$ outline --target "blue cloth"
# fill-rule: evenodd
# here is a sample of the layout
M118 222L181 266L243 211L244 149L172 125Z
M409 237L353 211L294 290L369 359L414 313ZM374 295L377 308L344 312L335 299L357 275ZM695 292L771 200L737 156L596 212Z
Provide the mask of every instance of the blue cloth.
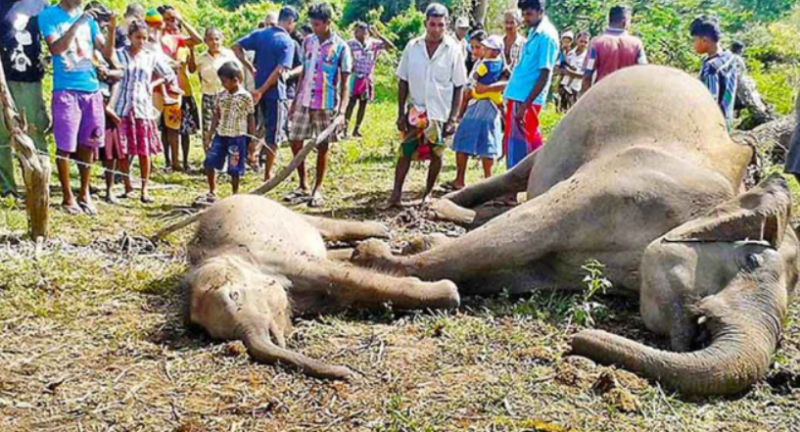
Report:
M489 59L482 62L483 67L485 67L485 74L481 75L479 69L479 77L477 80L478 83L486 85L491 85L501 80L505 68L505 64L502 57L493 60Z
M94 43L98 36L102 37L97 24L94 19L90 19L80 26L70 47L62 55L53 56L53 91L73 91L91 93L99 91L99 83L95 67L92 61L95 47ZM46 8L38 17L40 30L43 38L47 41L54 42L64 35L83 14L82 8L76 9L69 15L61 6L56 5Z
M248 148L249 138L245 136L235 137L227 137L215 136L215 137L206 155L204 166L205 170L214 170L221 171L224 167L227 158L228 166L228 174L237 177L243 177L246 171L246 163Z
M254 65L256 69L255 82L256 88L260 88L265 83L276 68L282 66L288 69L292 68L295 52L295 43L287 32L282 27L276 26L253 32L239 40L237 44L245 50L255 52ZM287 100L286 82L279 80L278 84L269 90L263 97L270 100Z
M453 149L457 152L464 153L482 158L493 159L499 158L502 152L503 134L501 112L491 100L479 100L469 106L454 138Z
M547 17L543 17L537 28L531 30L527 41L522 51L520 60L513 72L504 95L505 99L520 102L524 102L540 77L541 71L545 69L552 71L555 67L560 51L559 47L558 32ZM547 84L534 101L534 105L545 105L552 79L552 72Z

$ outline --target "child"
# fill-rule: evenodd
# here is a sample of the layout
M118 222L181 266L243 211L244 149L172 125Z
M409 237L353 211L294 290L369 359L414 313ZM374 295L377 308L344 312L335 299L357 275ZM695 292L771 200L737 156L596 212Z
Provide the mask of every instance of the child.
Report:
M457 190L464 188L467 164L470 156L481 158L485 178L491 177L494 160L501 155L503 135L502 130L502 114L501 109L503 101L500 92L485 92L479 93L475 88L472 93L472 99L454 138L454 149L457 153L457 173L454 181L445 185L445 188ZM478 85L483 86L489 86L501 81L505 68L504 60L502 56L503 42L501 36L492 36L483 40L480 49L482 60L476 65L475 72Z
M247 146L255 132L255 110L254 101L250 93L242 85L244 78L242 69L237 62L230 61L219 67L218 74L224 91L220 92L217 99L215 114L213 118L209 136L204 142L206 157L204 165L209 186L208 202L213 203L216 198L216 185L215 170L222 170L227 156L228 162L228 173L231 177L233 193L238 194L240 177L245 173L247 160L253 163L257 154L256 141L252 141L253 146ZM209 137L214 136L213 140Z
M735 100L737 88L736 59L732 53L721 49L719 43L721 31L717 17L701 16L693 21L689 30L694 40L694 48L697 53L706 56L703 60L700 78L709 90L722 111L729 131L731 130L733 125Z
M153 199L149 196L147 188L151 168L150 157L160 152L162 148L156 123L157 113L153 105L153 89L165 82L175 85L177 77L164 57L154 51L146 49L148 34L147 23L135 19L129 27L130 46L117 50L117 61L123 72L123 76L118 89L118 99L115 105L115 113L120 117L119 134L121 150L129 155L139 157L142 183L140 199L142 203L152 203ZM128 167L123 166L123 171Z
M481 30L476 30L470 34L469 40L470 48L470 58L475 61L469 73L469 88L474 89L478 83L477 70L483 59L483 55L482 42L486 39L487 35L485 31ZM464 93L461 107L459 113L459 119L463 118L471 100L474 92L469 91Z
M591 38L589 32L583 31L578 34L576 48L570 51L566 57L566 62L561 71L562 77L559 89L559 102L557 107L560 112L567 112L576 101L582 88L582 83L584 75L584 66L588 52L588 46Z
M205 44L209 49L196 59L190 56L189 71L193 73L198 73L202 95L202 118L203 142L210 141L212 137L210 133L217 95L223 90L218 74L218 71L222 65L230 61L238 61L232 51L223 47L223 32L215 27L208 27L205 33Z

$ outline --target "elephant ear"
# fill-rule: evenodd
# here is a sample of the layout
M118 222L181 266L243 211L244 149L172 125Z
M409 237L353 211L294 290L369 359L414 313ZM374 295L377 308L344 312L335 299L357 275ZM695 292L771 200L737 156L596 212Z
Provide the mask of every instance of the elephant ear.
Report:
M665 240L671 242L717 242L760 241L768 243L775 249L779 248L791 216L791 194L786 181L781 175L775 174L766 179L757 187L728 202L719 205L706 215L691 221L675 229L666 236Z

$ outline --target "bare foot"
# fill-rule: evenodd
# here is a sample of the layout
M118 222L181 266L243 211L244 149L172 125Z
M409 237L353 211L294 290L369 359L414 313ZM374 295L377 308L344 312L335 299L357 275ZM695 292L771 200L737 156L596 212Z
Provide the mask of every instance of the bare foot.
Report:
M386 210L397 209L403 208L402 199L399 197L392 196L387 202L379 207L379 210L386 211Z

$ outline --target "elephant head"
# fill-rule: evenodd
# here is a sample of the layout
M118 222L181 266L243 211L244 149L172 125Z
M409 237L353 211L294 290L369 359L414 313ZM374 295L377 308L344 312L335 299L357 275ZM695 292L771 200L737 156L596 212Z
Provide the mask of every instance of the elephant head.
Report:
M686 394L697 395L721 395L741 392L766 375L774 351L780 338L789 298L797 282L798 238L788 225L791 197L786 181L776 174L764 181L759 187L715 208L706 215L680 226L649 246L642 261L642 312L646 325L654 331L671 335L674 349L683 352L664 352L605 332L593 330L581 332L573 339L573 349L576 354L594 359L601 363L619 365Z
M242 340L251 356L258 361L270 364L279 363L297 368L310 375L322 378L337 379L350 379L353 373L347 367L331 366L285 349L285 339L291 332L291 306L286 290L289 283L285 278L272 277L236 255L228 254L209 259L197 266L186 278L190 293L187 318L189 323L203 327L212 338L224 340Z

